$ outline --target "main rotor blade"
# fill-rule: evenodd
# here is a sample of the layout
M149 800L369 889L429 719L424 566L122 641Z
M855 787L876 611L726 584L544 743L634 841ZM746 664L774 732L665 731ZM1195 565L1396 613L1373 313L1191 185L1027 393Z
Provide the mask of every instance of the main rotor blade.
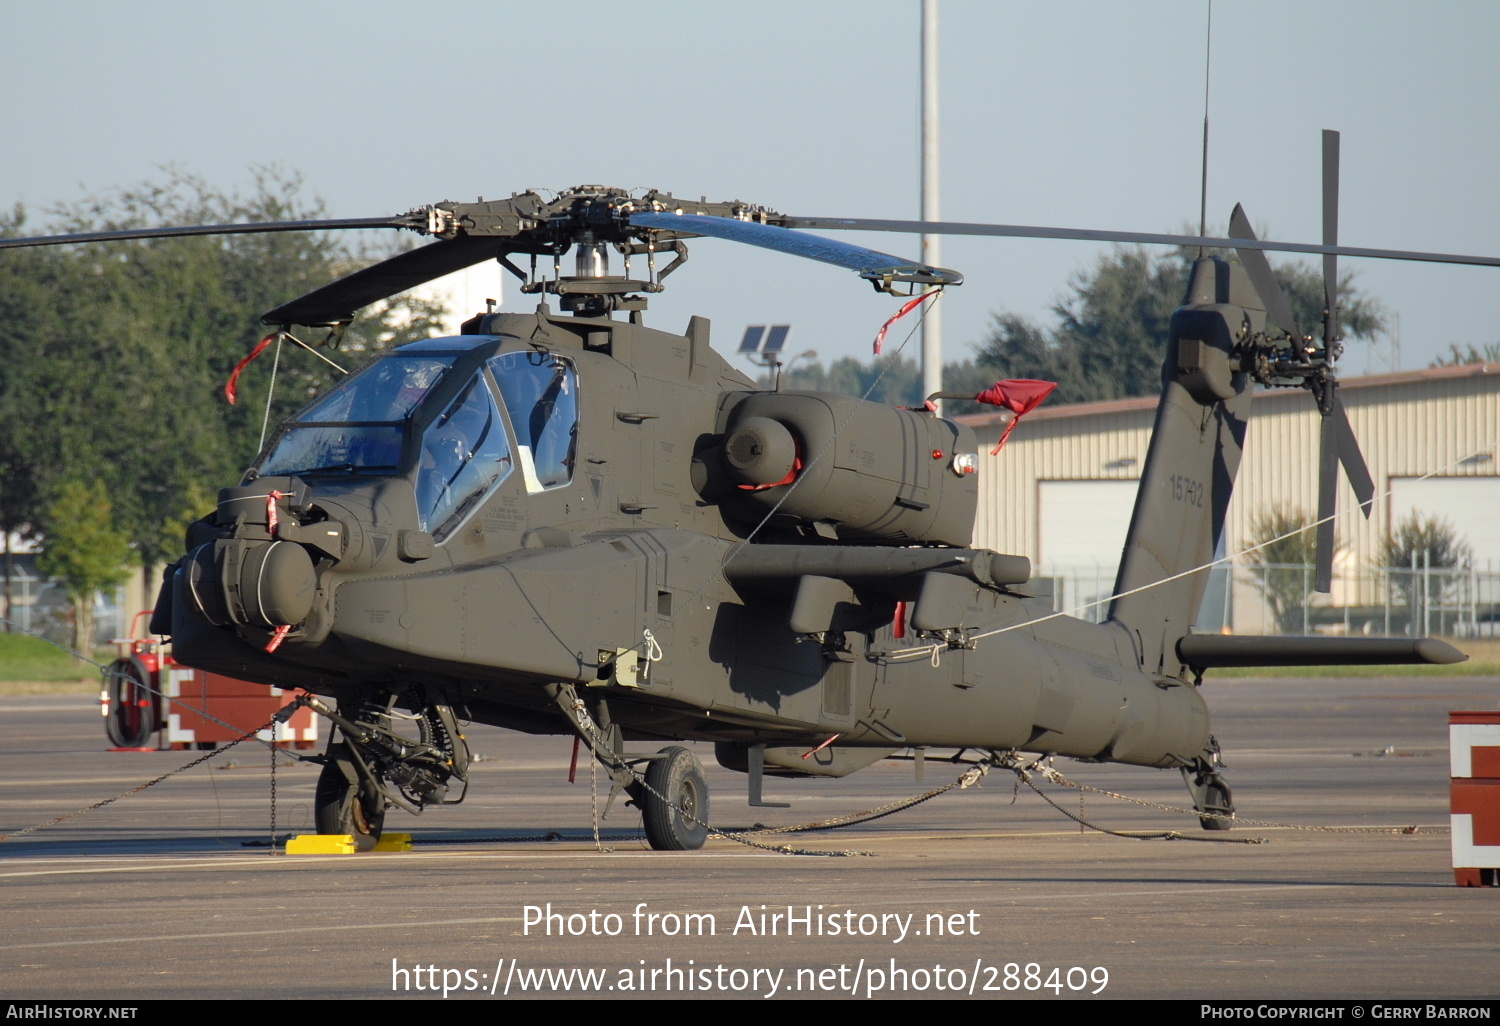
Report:
M1337 247L1338 229L1340 137L1336 131L1324 130L1322 134L1323 212L1322 240L1325 246ZM1334 252L1323 255L1323 270L1326 310L1323 336L1325 349L1329 349L1338 336L1337 292L1338 288L1337 256Z
M1229 248L1317 255L1326 254L1369 258L1500 267L1499 257L1292 243L1267 240L1250 240L1182 235L981 223L785 216L778 222L786 227L801 229L879 231L917 234L1013 237L1215 248Z
M406 218L331 219L136 229L91 232L0 240L0 249L174 237L271 233L282 232L411 227Z
M1237 246L1238 255L1265 307L1270 320L1293 338L1300 340L1303 336L1290 304L1274 274L1264 253L1253 249L1243 249ZM1255 240L1255 235L1241 205L1236 204L1230 218L1229 233L1231 237L1241 240Z
M272 325L298 324L312 326L331 325L350 321L359 308L499 255L507 239L492 237L461 235L404 252L339 279L262 315L262 322Z
M957 272L910 261L892 255L798 231L738 219L700 215L660 213L631 214L630 223L635 226L703 235L756 246L844 267L872 280L892 280L934 285L955 285L963 283L963 276Z

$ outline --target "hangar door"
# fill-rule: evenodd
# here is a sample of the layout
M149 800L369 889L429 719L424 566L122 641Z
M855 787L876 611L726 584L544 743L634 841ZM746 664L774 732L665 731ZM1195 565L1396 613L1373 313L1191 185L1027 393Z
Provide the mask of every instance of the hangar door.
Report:
M1038 481L1038 576L1054 578L1054 607L1066 609L1107 596L1114 585L1139 483L1134 479ZM1108 607L1094 607L1083 615L1088 619L1103 619Z
M1414 513L1444 518L1471 547L1476 567L1500 569L1500 476L1482 476L1436 477L1421 479L1392 477L1390 481L1390 524L1394 527Z

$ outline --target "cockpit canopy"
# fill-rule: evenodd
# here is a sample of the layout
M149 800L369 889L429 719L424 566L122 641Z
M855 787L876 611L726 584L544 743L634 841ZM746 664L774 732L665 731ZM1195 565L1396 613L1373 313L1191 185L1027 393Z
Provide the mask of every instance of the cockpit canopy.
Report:
M531 348L492 355L477 368L452 349L476 348L470 338L419 342L383 357L321 398L282 427L258 470L260 475L337 475L410 476L422 527L442 543L517 469L528 493L564 487L572 482L578 432L577 371L570 359ZM461 359L468 366L461 385L445 381ZM444 342L449 353L432 352Z
M269 455L259 468L260 475L302 475L343 471L393 474L401 470L403 430L413 411L449 368L457 357L410 357L392 354L377 361L368 368L345 381L282 428Z

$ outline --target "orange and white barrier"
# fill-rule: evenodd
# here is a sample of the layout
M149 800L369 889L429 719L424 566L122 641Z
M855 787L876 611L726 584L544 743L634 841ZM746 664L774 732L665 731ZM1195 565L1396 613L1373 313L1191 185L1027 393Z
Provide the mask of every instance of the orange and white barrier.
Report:
M294 700L298 692L247 682L205 671L175 666L168 671L161 687L166 697L165 741L173 749L208 747L233 740L270 720L277 711ZM318 719L308 707L297 709L288 721L259 731L257 736L262 740L300 749L314 747L318 739ZM200 708L216 718L209 719L199 713Z
M1461 886L1500 886L1500 712L1450 712L1451 837L1453 865L1457 884Z

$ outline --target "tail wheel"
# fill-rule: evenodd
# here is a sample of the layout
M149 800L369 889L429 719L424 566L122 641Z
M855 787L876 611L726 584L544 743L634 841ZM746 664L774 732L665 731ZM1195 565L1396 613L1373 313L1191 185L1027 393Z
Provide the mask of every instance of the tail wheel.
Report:
M319 834L352 835L357 851L372 850L380 839L385 811L385 799L362 778L346 745L340 742L329 745L328 758L319 777L315 794L315 820Z
M149 688L149 673L141 662L135 659L119 659L111 664L106 674L105 686L108 702L106 713L106 730L108 738L114 746L122 748L143 748L157 728L157 710L155 697Z
M661 750L658 757L649 763L645 779L646 789L642 801L644 826L650 846L656 850L696 850L702 847L708 835L709 803L708 790L697 758L685 748L673 746Z
M1231 795L1226 784L1216 778L1208 781L1200 811L1216 814L1212 817L1200 815L1200 825L1202 829L1210 831L1226 831L1231 829L1234 812Z

